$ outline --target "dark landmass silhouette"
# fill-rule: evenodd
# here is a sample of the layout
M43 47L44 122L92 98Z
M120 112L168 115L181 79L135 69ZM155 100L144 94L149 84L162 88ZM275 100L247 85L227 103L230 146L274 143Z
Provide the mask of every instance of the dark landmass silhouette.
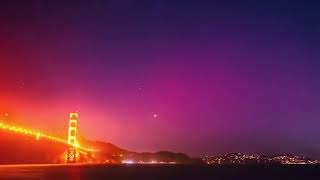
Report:
M68 147L67 145L43 139L38 140L34 137L5 131L0 131L0 164L18 164L61 163L65 163L66 154ZM144 152L140 153L127 150L120 148L116 146L111 143L100 141L91 141L83 139L80 139L81 143L79 144L84 144L89 147L93 147L100 150L95 155L93 159L89 159L93 163L106 163L119 164L123 161L128 160L136 162L155 162L169 163L173 162L183 164L188 164L193 163L193 159L191 159L188 155L181 153L175 153L167 151L161 151L153 153L148 152Z

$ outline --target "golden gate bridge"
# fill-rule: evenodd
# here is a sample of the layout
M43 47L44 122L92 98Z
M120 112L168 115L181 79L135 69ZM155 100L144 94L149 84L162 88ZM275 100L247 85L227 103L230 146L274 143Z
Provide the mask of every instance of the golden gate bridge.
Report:
M78 113L74 112L70 113L69 114L68 138L68 140L48 134L44 132L34 130L27 128L22 127L13 125L3 122L0 121L0 130L3 130L12 132L20 134L27 136L32 136L37 140L44 139L67 145L68 148L67 151L66 163L75 163L77 162L77 158L79 154L83 154L87 156L90 156L92 152L97 152L98 150L96 149L82 146L77 139L78 135L78 123L79 117Z

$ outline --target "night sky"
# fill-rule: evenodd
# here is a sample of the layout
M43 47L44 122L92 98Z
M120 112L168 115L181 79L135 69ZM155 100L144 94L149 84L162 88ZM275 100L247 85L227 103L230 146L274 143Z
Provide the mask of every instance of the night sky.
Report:
M192 156L233 152L252 152L271 153L288 152L320 157L320 11L320 4L309 1L236 1L140 0L91 0L85 1L3 0L0 5L0 112L9 114L12 121L16 121L34 128L56 132L67 132L68 112L79 111L80 119L80 134L86 138L103 140L133 151L150 151L167 150L187 153Z

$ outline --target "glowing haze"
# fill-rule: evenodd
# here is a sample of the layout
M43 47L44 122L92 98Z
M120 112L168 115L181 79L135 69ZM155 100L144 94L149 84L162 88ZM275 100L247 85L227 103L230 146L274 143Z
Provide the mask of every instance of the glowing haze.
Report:
M267 3L251 1L215 3L164 0L146 1L102 1L94 0L75 3L66 3L54 1L1 1L0 58L0 110L2 118L8 112L7 119L36 128L60 133L67 132L68 112L77 110L80 116L79 125L81 135L88 138L107 141L128 149L138 151L149 151L168 150L188 153L193 156L207 154L242 151L247 152L285 152L300 153L312 156L320 156L320 143L316 137L320 137L320 109L319 58L320 32L318 6L304 1L294 1L289 4L267 1Z

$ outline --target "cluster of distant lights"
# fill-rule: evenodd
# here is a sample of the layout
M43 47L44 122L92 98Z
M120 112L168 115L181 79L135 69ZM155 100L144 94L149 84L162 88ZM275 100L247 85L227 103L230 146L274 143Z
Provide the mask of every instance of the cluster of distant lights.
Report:
M39 140L42 138L57 142L65 144L67 144L69 143L65 140L61 138L55 137L39 131L36 131L29 129L16 126L7 124L2 122L0 122L0 129L1 129L9 131L20 134L22 134L30 136L33 136L37 139L35 140ZM74 146L77 148L78 148L82 149L86 151L92 151L90 152L97 151L98 150L94 149L87 148L81 147L78 143Z
M244 164L246 160L255 160L259 163L276 162L282 164L320 164L320 160L309 160L301 159L301 157L297 156L287 156L287 155L271 157L267 158L263 158L259 155L257 154L253 154L249 155L247 154L238 153L234 154L224 154L226 155L215 157L217 156L207 156L201 159L204 161L208 164L212 165L219 164L230 164L228 163L235 164Z
M124 161L123 159L122 164L176 164L176 162L169 162L155 161L156 160L146 162L142 161L125 160Z
M276 161L281 163L282 164L320 164L320 161L318 160L306 160L302 159L297 156L277 156L270 159L271 160Z

